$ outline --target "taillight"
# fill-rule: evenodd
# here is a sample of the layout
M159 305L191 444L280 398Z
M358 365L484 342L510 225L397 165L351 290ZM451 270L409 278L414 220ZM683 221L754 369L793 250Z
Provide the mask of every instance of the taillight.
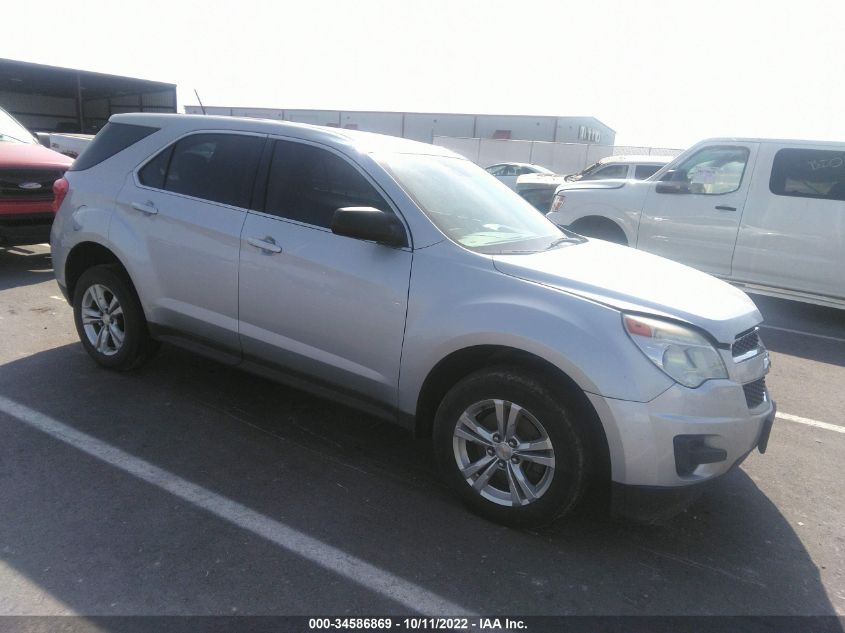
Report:
M559 193L554 195L554 199L552 205L552 211L558 211L563 205L565 201L565 196Z
M57 213L61 205L69 190L69 183L65 177L62 177L54 182L53 187L54 198L52 205L52 212Z

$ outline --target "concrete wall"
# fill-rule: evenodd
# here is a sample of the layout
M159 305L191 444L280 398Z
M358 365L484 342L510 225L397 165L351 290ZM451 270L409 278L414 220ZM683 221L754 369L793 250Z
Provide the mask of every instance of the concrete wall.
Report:
M477 120L477 128L474 136L479 138L494 139L497 131L510 131L510 139L529 141L535 140L546 141L553 141L557 119L553 117L540 117L496 116L479 116Z
M579 142L579 130L583 127L592 131L600 138L602 144L613 144L616 135L612 129L591 117L535 117L531 116L383 112L334 111L316 110L294 110L263 108L224 108L211 106L206 108L207 114L215 114L288 120L318 125L329 125L398 136L431 143L435 136L464 137L494 139L500 132L513 140L536 141L556 141ZM186 112L192 114L202 114L200 106L186 106Z
M431 143L435 136L466 137L471 137L475 135L475 117L471 115L451 114L423 114L407 113L405 117L404 137L423 142Z

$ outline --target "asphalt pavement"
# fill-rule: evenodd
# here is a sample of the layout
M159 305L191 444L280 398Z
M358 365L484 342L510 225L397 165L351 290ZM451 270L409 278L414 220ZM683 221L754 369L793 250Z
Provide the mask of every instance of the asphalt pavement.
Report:
M142 370L121 375L98 368L78 344L70 311L53 279L48 248L39 245L0 253L0 615L378 614L427 613L630 615L845 615L845 498L841 485L845 453L845 377L845 312L754 296L767 321L762 335L774 362L767 382L780 410L766 455L755 453L685 512L665 525L651 527L610 518L593 508L543 530L518 531L491 524L467 512L439 481L427 441L412 440L403 430L363 414L167 346Z

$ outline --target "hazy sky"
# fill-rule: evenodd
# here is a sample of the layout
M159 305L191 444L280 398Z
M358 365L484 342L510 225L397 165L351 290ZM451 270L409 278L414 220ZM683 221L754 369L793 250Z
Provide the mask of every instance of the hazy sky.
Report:
M205 105L596 116L617 131L617 143L683 148L707 136L732 135L808 138L845 141L845 39L845 0L733 1L710 0L494 1L393 0L230 2L40 0L5 5L0 57L120 74L178 83L180 107L197 103L192 91L196 87Z

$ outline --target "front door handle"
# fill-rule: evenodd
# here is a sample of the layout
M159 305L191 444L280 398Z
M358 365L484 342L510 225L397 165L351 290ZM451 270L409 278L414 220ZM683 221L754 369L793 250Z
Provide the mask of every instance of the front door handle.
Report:
M737 208L732 206L722 205L716 205L715 209L720 211L733 212L737 211Z
M247 242L251 245L263 251L271 253L278 253L282 252L282 248L270 237L264 238L248 238Z
M144 203L132 202L131 205L132 208L143 213L147 215L154 215L158 213L158 211L154 204L150 200Z

